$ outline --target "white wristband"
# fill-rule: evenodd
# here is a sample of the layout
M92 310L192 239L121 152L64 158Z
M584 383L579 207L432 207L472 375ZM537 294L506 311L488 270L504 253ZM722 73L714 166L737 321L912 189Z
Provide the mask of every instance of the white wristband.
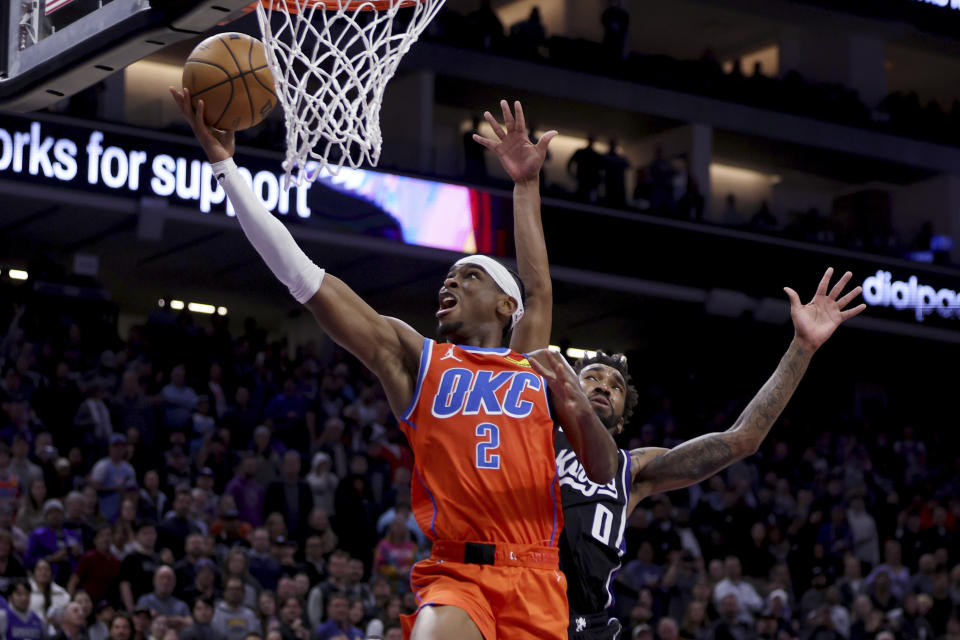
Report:
M273 273L288 289L293 297L302 304L311 299L320 288L325 272L310 260L300 248L284 225L265 209L240 174L232 157L211 165L216 179L223 187L236 212L237 217L247 238Z

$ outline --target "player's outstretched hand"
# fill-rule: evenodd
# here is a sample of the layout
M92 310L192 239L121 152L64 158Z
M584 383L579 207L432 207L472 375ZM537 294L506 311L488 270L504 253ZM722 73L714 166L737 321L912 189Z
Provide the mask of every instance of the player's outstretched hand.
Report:
M500 125L489 111L484 112L484 118L491 125L497 140L490 139L474 133L473 140L496 153L503 167L515 183L523 183L538 179L540 171L545 159L549 143L557 135L557 131L553 130L544 133L535 145L530 141L521 102L515 101L513 113L506 100L501 100L500 104L503 116L504 124Z
M540 375L545 378L553 398L554 403L564 403L571 411L590 410L589 402L583 392L576 373L567 361L560 353L547 349L540 349L529 354L529 360L534 370Z
M204 122L204 111L205 105L203 100L198 100L197 106L195 110L190 97L189 90L185 88L181 91L177 91L174 87L170 87L170 91L181 112L191 127L211 163L222 161L232 157L235 151L235 140L233 131L223 131L211 128Z
M834 271L832 267L826 270L810 303L802 304L797 293L789 287L783 287L791 303L791 317L795 328L796 338L812 350L818 349L833 333L840 324L859 314L867 307L864 303L850 309L845 308L863 291L859 285L840 297L852 277L852 272L846 272L834 286L828 290Z

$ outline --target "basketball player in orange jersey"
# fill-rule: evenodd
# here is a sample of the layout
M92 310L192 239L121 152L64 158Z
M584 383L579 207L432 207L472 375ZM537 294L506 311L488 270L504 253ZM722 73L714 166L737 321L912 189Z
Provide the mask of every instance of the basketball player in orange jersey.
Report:
M859 286L841 296L853 275L847 271L831 289L832 268L825 272L812 300L804 306L796 292L786 286L795 333L794 338L775 371L727 432L705 434L671 449L649 448L618 452L618 471L609 483L594 483L587 475L564 429L556 438L557 462L562 492L565 525L561 540L561 565L567 577L570 612L569 638L576 640L612 640L621 633L620 623L604 611L613 603L610 582L624 551L623 533L628 516L642 499L656 493L688 487L708 478L737 461L755 453L798 386L813 355L842 323L864 311L865 304L846 309L862 290ZM576 367L582 389L612 435L620 434L636 402L636 390L632 387L625 356L600 354L578 361ZM488 113L484 114L498 140L474 136L477 142L498 153L506 166L503 154L515 155L514 148L530 146L521 111L515 119L506 116L503 127ZM516 234L517 260L532 262L530 269L548 269L542 235ZM520 323L539 322L540 318L526 318ZM530 348L545 348L546 342L539 342ZM543 330L530 335L544 335Z
M589 404L572 369L559 355L543 352L528 357L501 345L524 312L523 283L531 287L526 314L539 320L515 331L511 343L524 351L527 344L548 339L551 297L548 271L530 271L531 261L519 261L520 283L501 264L484 256L469 256L452 265L439 291L438 331L450 344L441 344L425 338L403 322L377 314L343 282L314 265L298 247L284 226L264 209L241 178L232 159L234 144L232 132L215 135L204 125L202 100L194 111L188 93L170 90L204 149L246 235L271 270L312 313L331 338L349 350L378 376L392 409L400 421L416 457L412 490L413 508L420 525L434 543L432 557L416 565L410 578L421 604L409 633L415 640L502 638L564 638L566 626L566 582L559 571L557 544L562 522L553 446L554 416L564 424L590 478L603 484L611 479L618 458L613 440ZM539 198L537 181L518 181L515 192L519 234L539 233ZM537 177L552 133L535 145L518 146L505 163Z

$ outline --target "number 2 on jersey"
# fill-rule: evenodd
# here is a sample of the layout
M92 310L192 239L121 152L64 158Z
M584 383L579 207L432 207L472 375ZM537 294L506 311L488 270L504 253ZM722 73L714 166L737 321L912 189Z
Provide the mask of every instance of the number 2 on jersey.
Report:
M500 454L491 453L500 447L500 436L499 429L496 425L489 423L482 423L477 426L475 433L477 437L484 439L476 444L476 467L482 469L500 469Z

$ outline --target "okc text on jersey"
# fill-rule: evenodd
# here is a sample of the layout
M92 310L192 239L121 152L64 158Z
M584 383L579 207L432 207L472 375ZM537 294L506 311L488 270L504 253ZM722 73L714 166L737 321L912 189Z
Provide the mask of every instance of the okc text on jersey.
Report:
M432 415L437 418L444 419L459 415L505 415L515 418L524 418L530 415L534 407L534 402L523 398L525 392L529 390L540 395L544 383L538 375L525 371L510 371L472 370L464 368L450 368L443 373L435 396L432 403ZM502 389L506 389L506 393L500 393Z

